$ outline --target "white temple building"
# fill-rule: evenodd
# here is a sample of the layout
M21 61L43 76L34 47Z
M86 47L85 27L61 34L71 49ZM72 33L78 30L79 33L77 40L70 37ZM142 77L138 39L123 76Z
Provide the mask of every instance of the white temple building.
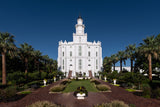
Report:
M77 24L75 25L76 31L76 33L73 33L73 42L67 42L66 39L63 43L63 41L59 41L58 54L58 66L59 70L65 73L67 77L74 77L78 75L83 75L92 77L93 76L97 73L102 70L102 52L101 43L100 41L96 42L88 42L87 39L87 33L85 33L85 26L83 23L83 19L79 16L77 20Z

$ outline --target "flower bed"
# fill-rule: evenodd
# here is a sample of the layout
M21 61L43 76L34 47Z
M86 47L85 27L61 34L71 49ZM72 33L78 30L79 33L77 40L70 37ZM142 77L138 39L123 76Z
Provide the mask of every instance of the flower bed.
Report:
M79 96L84 96L82 97L88 96L88 92L84 86L79 86L81 87L78 87L76 91L75 90L74 94L77 98L77 94Z

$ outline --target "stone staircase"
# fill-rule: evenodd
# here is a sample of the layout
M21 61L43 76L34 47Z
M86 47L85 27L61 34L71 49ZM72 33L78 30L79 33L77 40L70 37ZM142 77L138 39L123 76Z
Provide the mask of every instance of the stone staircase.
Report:
M93 77L92 72L91 71L87 71L89 72L89 77Z
M72 71L69 71L68 78L72 77Z

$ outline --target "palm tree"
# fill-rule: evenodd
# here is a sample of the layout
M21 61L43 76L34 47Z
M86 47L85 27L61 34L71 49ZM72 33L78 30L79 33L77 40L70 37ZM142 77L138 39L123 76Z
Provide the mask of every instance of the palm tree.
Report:
M154 56L157 60L158 56L158 51L159 51L158 47L159 49L158 44L160 44L156 41L155 36L150 36L152 37L148 37L142 41L144 42L139 44L141 45L140 46L138 50L139 52L140 53L145 55L145 57L147 57L148 61L148 65L149 69L148 67L149 74L149 78L151 82L152 80L152 56Z
M10 33L0 33L0 50L2 57L2 84L5 85L6 85L6 54L8 51L10 55L14 55L13 54L12 52L16 49L16 47L14 43L15 39L14 41L14 36L9 34Z
M126 47L126 50L127 58L130 58L131 66L131 72L133 72L133 62L135 58L136 45L134 44L132 45L130 45Z
M103 66L104 70L103 68L104 72L111 72L112 61L111 58L106 56L103 61Z
M39 67L40 59L42 58L42 54L39 50L35 50L34 52L33 50L33 55L35 64L37 67L38 72L39 71Z
M49 56L47 55L43 55L42 58L44 62L45 66L45 72L47 72L47 64L49 61Z
M25 74L29 73L28 72L28 60L33 54L33 50L34 50L31 45L29 45L26 43L22 44L20 44L19 53L20 56L23 61L24 61L25 65Z
M115 64L117 63L118 59L118 57L114 54L112 55L110 56L112 57L110 57L112 61L113 65L113 71L115 71Z
M120 62L120 72L122 72L122 63L123 61L125 65L126 63L125 62L126 58L127 60L126 55L124 51L118 51L117 56Z

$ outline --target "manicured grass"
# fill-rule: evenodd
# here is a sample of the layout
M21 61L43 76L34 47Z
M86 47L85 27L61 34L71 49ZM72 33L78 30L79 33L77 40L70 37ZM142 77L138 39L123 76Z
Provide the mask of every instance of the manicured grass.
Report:
M20 92L20 94L30 94L32 92L30 91L24 91Z
M125 89L126 91L131 92L135 92L137 90L131 89Z
M69 84L67 86L63 92L66 92L64 93L69 92L73 92L78 88L76 87L83 86L84 86L88 92L98 92L98 91L94 85L94 84L89 81L91 80L81 80L77 81L75 80L71 80L73 81Z

